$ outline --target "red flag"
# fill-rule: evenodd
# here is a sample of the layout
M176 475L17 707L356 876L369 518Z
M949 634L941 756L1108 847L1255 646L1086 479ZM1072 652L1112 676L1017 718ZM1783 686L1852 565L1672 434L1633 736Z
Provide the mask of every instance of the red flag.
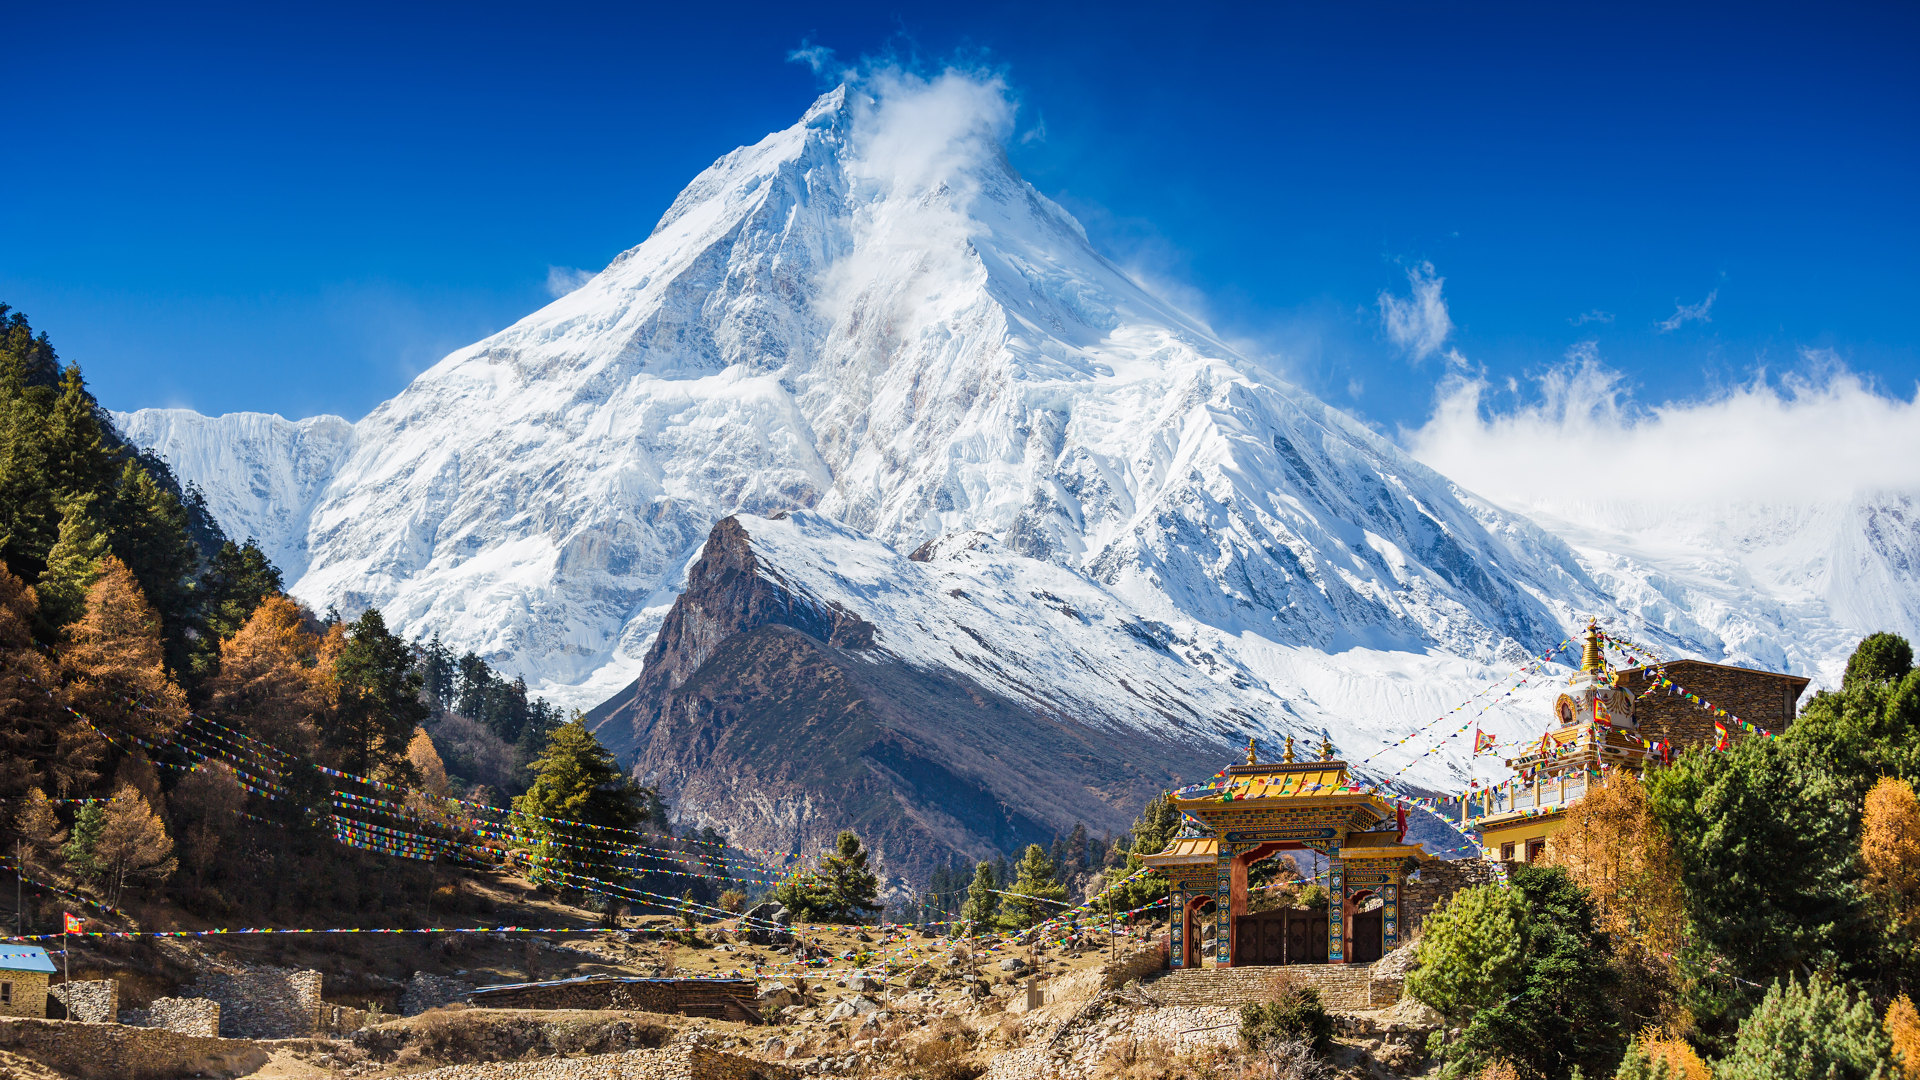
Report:
M83 932L83 923L81 919L71 913L64 913L64 934L79 934Z
M1495 736L1491 733L1483 732L1476 728L1474 738L1474 746L1473 753L1477 754L1495 748Z

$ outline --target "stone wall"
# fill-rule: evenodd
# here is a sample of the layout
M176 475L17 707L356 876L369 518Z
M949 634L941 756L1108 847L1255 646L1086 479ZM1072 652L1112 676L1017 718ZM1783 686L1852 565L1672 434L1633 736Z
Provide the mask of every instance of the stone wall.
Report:
M1355 1010L1381 1008L1397 1003L1404 978L1397 973L1389 978L1377 978L1369 964L1303 964L1293 965L1179 969L1144 984L1151 997L1160 1005L1191 1007L1232 1007L1271 1000L1278 978L1317 990L1324 1006L1330 1010Z
M1420 931L1426 918L1456 892L1467 887L1492 883L1496 878L1494 866L1485 859L1476 857L1467 859L1421 862L1419 868L1420 881L1407 881L1401 888L1399 904L1399 936L1401 942L1410 942Z
M192 988L193 995L220 1003L220 1035L241 1038L286 1038L310 1035L319 1027L322 977L320 971L299 971L262 967L229 972L204 972Z
M409 1080L620 1080L799 1080L801 1073L788 1066L692 1045L679 1045L670 1047L537 1061L452 1066L412 1075Z
M115 1024L92 1024L66 1020L0 1019L0 1048L36 1060L62 1073L86 1080L169 1080L198 1075L238 1076L256 1070L266 1063L268 1054L252 1042L186 1035L155 1028L133 1028Z
M216 1037L220 1036L220 1020L221 1008L218 1002L202 998L169 998L155 998L146 1009L127 1010L119 1014L120 1022L128 1026L159 1029L195 1036Z
M468 997L473 1005L491 1008L617 1010L637 1010L758 1023L761 1019L756 1002L758 983L750 979L638 979L589 977L555 982L511 985L477 990Z
M89 1023L115 1023L119 1015L117 980L106 979L68 982L49 987L49 994L63 1003L67 1011L66 1019Z
M0 1015L40 1019L47 1016L48 978L47 973L22 971L0 971L0 983L7 983L4 1000L0 1000Z
M398 1005L401 1016L414 1016L445 1005L465 1000L475 989L474 984L461 980L416 971L401 994Z
M368 1010L329 1004L324 1004L319 1011L318 1034L350 1034L365 1027L372 1015Z
M1135 947L1101 968L1103 989L1116 989L1132 981L1168 968L1168 955L1164 943L1153 943Z
M1667 676L1688 691L1760 727L1777 733L1786 729L1797 714L1797 693L1803 684L1773 673L1685 660L1666 664ZM1714 717L1698 704L1665 690L1648 691L1650 676L1644 668L1622 671L1620 683L1636 695L1635 717L1641 737L1649 741L1664 739L1672 742L1677 750L1696 745L1715 745ZM1728 724L1731 737L1744 737L1741 728Z

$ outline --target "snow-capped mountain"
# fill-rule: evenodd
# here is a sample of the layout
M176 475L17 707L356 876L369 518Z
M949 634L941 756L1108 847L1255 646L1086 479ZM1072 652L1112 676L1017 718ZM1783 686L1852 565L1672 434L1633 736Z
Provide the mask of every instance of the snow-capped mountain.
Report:
M1353 419L1263 369L1103 259L1071 216L1019 177L998 146L1005 118L947 78L878 93L843 87L820 98L796 125L720 158L681 193L650 235L581 287L498 334L451 354L358 423L145 411L120 416L122 429L201 487L229 532L259 536L309 603L350 612L375 604L406 634L434 632L561 699L591 705L633 681L709 530L724 517L813 510L799 556L854 566L929 543L973 545L966 564L995 581L995 634L1053 625L1061 604L1102 625L1146 632L1182 707L1255 734L1326 729L1357 758L1439 715L1592 612L1643 626L1659 645L1716 659L1774 662L1795 630L1727 636L1686 597L1633 595L1630 571L1583 533L1577 549L1527 518L1474 497ZM1154 726L1092 658L1106 640L1043 636L1021 649L1050 649L1085 723ZM850 568L838 587L903 660L966 667L965 646L905 599L875 615L864 572ZM1425 759L1409 775L1439 786L1460 757ZM1535 717L1512 711L1489 727L1534 726ZM1194 724L1191 738L1224 739L1212 722Z

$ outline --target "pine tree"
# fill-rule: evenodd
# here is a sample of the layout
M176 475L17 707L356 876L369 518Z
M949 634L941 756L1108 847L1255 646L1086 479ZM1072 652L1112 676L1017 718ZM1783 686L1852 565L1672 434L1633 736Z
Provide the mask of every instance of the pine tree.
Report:
M982 861L976 866L974 875L967 891L961 914L963 920L977 927L990 928L996 925L1000 901L998 890L999 883L992 862Z
M1622 1060L1614 1075L1614 1080L1675 1080L1665 1059L1648 1053L1646 1049L1639 1041L1629 1044Z
M168 656L176 670L183 666L192 597L192 577L200 560L189 536L186 512L174 495L159 485L142 465L129 459L122 467L107 515L108 531L114 553L134 575L146 597L162 617L167 632Z
M1041 845L1033 844L1026 848L1017 869L1015 881L1006 891L997 923L1004 929L1016 931L1030 928L1046 920L1059 908L1056 902L1063 900L1067 890L1058 880L1055 865Z
M572 885L604 896L608 926L615 925L619 906L617 892L627 873L611 846L624 840L621 834L635 829L648 819L648 793L619 769L616 759L590 734L578 717L553 732L540 758L530 766L536 778L525 794L512 801L516 831L533 840L534 882L562 887Z
M99 578L88 591L86 614L69 628L70 644L63 657L70 678L61 692L65 702L110 734L132 734L151 743L159 743L186 720L186 701L166 672L160 622L126 566L111 555L104 560Z
M1717 1080L1800 1080L1809 1076L1829 1080L1892 1080L1895 1069L1890 1038L1878 1020L1866 995L1856 996L1844 986L1816 973L1806 983L1790 980L1770 987L1757 1010L1741 1023L1732 1053L1714 1065Z
M84 881L97 881L104 870L98 858L98 846L105 827L105 810L99 802L87 802L76 812L74 824L67 841L61 850L68 871Z
M1451 1019L1463 1019L1491 1006L1511 993L1523 973L1523 930L1525 914L1517 893L1491 884L1460 890L1427 919L1418 953L1418 966L1406 977L1405 992Z
M378 609L369 609L346 630L344 644L333 664L337 698L333 717L322 736L342 769L365 776L390 769L403 776L409 771L404 752L413 731L428 719L428 708L421 698L421 678L406 642L389 632Z
M878 879L867 868L869 856L856 834L849 830L838 834L834 849L822 854L817 868L799 870L785 878L772 892L773 899L788 909L797 922L861 923L882 907L877 903Z
M58 538L48 555L46 568L40 577L37 590L43 615L53 627L64 627L84 614L87 592L98 578L105 558L111 554L108 538L93 511L94 495L81 493L69 498L61 507Z
M69 364L61 374L58 397L53 402L47 425L50 478L57 498L63 500L96 495L111 488L119 471L116 461L117 449L109 439L107 426L98 404L86 388L78 365Z
M281 575L254 541L249 539L244 545L236 545L229 540L221 544L200 581L201 624L210 659L219 642L238 631L267 597L280 594L284 588Z
M34 335L24 316L0 303L0 551L10 572L24 580L37 580L57 535L56 490L51 468L47 416L54 402L53 387L60 373L56 356L45 334Z

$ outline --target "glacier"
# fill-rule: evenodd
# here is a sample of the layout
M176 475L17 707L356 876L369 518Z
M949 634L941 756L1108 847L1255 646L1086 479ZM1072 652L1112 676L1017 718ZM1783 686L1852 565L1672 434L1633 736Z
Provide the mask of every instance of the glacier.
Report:
M349 613L377 605L402 633L438 635L566 704L593 705L630 683L711 527L726 516L810 513L792 542L818 590L840 594L919 664L950 664L956 639L911 602L933 570L874 554L943 547L966 556L938 573L994 580L995 626L1036 628L1021 649L1088 658L1103 639L1040 631L1060 622L1052 596L1108 626L1144 627L1184 674L1165 676L1194 710L1232 719L1233 736L1325 732L1352 757L1430 787L1454 787L1475 765L1439 719L1471 693L1492 687L1480 723L1508 738L1541 725L1541 678L1509 695L1500 680L1587 617L1601 617L1673 654L1829 673L1862 629L1853 611L1724 564L1649 549L1645 534L1585 527L1485 500L1237 350L1101 256L1074 218L1020 177L1003 152L1007 106L962 75L835 88L791 127L720 157L674 200L650 235L572 293L442 360L360 421L156 410L114 414L123 432L198 486L229 533L257 536L304 602ZM1146 723L1098 676L1062 689L1095 723ZM1892 585L1910 625L1916 616L1910 577ZM1895 548L1913 556L1910 507ZM1192 736L1225 742L1228 731L1200 723Z

